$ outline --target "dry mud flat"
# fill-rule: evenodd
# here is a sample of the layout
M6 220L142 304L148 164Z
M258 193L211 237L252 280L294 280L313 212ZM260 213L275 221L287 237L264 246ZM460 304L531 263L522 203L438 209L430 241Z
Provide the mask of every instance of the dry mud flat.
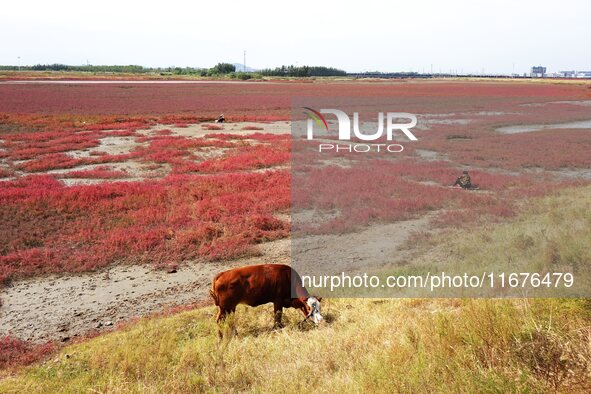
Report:
M218 263L208 262L194 262L182 264L175 272L158 271L146 266L116 266L100 271L81 274L64 274L18 281L8 288L3 289L1 296L3 304L0 308L0 335L9 334L29 341L60 340L65 341L95 330L109 330L119 323L138 317L148 315L171 307L199 302L209 302L208 292L215 274L231 267L265 263L291 264L291 239L284 239L259 245L260 256ZM384 258L392 264L404 258L405 254L398 249L416 231L426 231L428 223L427 217L403 222L379 225L351 234L313 236L306 238L304 256L310 256L323 264L332 264L340 269L345 268L352 271L362 268L364 260L359 256L353 256L341 247L345 242L371 246L375 253L369 256L371 261ZM388 235L379 239L378 234Z
M258 133L281 134L290 134L291 130L291 121L277 121L275 122L243 122L221 123L204 123L190 124L185 127L178 127L167 125L158 125L148 129L138 130L138 134L149 135L154 135L154 133L164 129L170 130L173 136L180 136L196 138L202 138L209 134L213 134L228 133L234 135L246 135Z
M9 334L25 340L40 341L49 339L56 340L66 340L96 329L101 330L110 329L118 323L176 306L207 300L212 278L216 273L233 266L261 263L289 263L289 240L284 239L259 246L263 256L221 263L207 262L197 262L182 264L176 271L170 272L155 270L148 266L118 265L100 271L81 274L70 274L56 275L19 281L2 290L1 296L3 304L0 308L0 335Z

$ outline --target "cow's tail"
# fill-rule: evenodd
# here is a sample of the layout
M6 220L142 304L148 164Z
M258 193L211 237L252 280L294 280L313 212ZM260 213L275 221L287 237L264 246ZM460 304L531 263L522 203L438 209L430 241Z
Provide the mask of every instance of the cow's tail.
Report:
M212 282L212 287L209 291L210 295L212 298L216 306L219 306L219 300L215 290L215 284L219 276L219 274L215 276Z
M213 300L215 305L218 306L219 306L219 302L217 296L213 290L211 288L209 292Z

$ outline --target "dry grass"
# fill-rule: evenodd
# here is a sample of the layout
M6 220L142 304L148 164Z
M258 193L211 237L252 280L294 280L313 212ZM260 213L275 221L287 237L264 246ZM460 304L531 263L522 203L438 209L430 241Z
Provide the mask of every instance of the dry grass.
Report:
M161 319L141 321L133 327L66 348L53 360L26 369L0 382L0 392L177 392L316 392L542 392L546 391L581 392L590 389L589 304L581 300L496 301L492 300L398 300L342 299L328 301L325 306L328 323L318 329L301 330L296 327L299 317L293 310L287 315L289 324L282 332L271 331L272 315L270 307L254 309L240 308L236 317L239 336L228 340L218 341L211 307L196 310Z
M444 271L449 273L516 272L542 273L551 272L571 272L575 278L574 286L568 290L568 295L578 294L587 297L591 283L591 249L587 246L591 244L591 187L587 187L568 188L547 197L532 199L527 202L519 215L501 223L493 223L467 229L444 232L432 237L425 242L423 253L413 261L412 265L401 269L437 272ZM534 296L548 296L567 295L567 291L560 287L537 291ZM524 294L523 289L517 289L511 295ZM530 287L526 287L531 297L534 293Z

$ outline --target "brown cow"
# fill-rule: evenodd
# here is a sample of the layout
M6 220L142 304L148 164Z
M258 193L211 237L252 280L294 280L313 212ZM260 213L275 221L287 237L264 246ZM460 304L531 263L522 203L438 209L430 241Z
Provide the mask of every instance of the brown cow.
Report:
M214 277L210 294L219 310L217 318L218 323L225 319L226 315L235 312L237 304L245 304L253 307L272 302L274 306L275 328L282 328L282 309L290 307L300 309L305 317L304 321L309 318L316 324L323 320L320 311L320 298L311 297L303 286L299 274L289 266L280 264L265 264L241 267L222 272ZM292 285L296 296L292 299Z

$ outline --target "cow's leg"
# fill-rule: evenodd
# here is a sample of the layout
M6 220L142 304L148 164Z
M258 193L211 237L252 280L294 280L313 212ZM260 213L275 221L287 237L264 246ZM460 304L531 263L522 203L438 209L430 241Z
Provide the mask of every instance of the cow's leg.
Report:
M234 306L230 311L230 312L233 315L230 323L232 331L234 335L235 336L239 335L238 334L237 330L235 326L235 313L236 307Z
M218 333L220 340L223 338L223 333L221 327L221 325L225 320L227 316L228 311L221 306L219 306L219 309L216 321L218 325Z
M275 329L279 328L283 328L284 326L282 322L282 312L283 308L282 304L275 302L274 305L274 327Z
M216 321L218 324L225 320L227 313L225 309L223 309L220 305L218 313L216 320Z
M223 338L223 334L221 326L226 320L226 319L230 313L231 314L235 313L235 307L231 308L230 308L219 306L219 310L216 321L217 321L218 325L218 334L221 340ZM235 327L235 324L234 319L230 319L229 325L235 335L237 335L237 331Z

